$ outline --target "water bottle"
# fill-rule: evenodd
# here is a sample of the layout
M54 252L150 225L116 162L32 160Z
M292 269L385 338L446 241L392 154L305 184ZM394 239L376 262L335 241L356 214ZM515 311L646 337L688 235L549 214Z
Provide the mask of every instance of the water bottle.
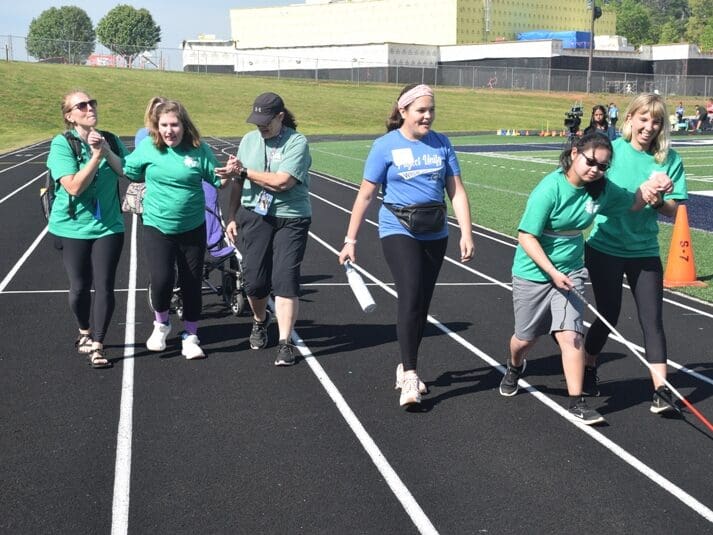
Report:
M355 270L349 261L345 261L344 265L349 285L357 300L360 306L365 313L371 313L376 309L376 305L372 296L359 273Z

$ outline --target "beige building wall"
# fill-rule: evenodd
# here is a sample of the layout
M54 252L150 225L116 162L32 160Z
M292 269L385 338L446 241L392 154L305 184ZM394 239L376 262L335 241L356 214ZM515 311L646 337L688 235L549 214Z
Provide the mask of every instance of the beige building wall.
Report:
M312 0L308 3L266 8L230 9L231 37L239 48L313 46L376 43L414 43L432 45L450 45L515 40L518 32L538 30L567 31L590 31L591 11L587 10L585 0L378 0L318 1ZM615 16L608 12L595 22L595 34L615 35Z

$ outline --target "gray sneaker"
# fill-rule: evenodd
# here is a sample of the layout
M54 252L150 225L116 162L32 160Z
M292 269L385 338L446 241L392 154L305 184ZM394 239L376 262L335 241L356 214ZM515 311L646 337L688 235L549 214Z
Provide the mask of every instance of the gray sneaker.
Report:
M254 321L251 333L249 338L250 348L256 350L265 348L268 343L268 328L272 320L272 312L266 307L265 315L265 319L261 322Z
M588 407L585 398L581 397L574 405L570 406L569 413L572 418L586 425L592 425L605 422L605 418L595 410Z
M523 373L526 367L526 359L523 359L523 364L519 367L513 367L508 357L506 373L500 383L499 390L502 396L513 396L518 392L519 386L518 384L519 378Z
M650 408L650 412L657 414L670 411L680 412L680 408L676 404L672 394L669 388L665 386L661 386L655 391Z
M278 346L277 357L275 361L275 366L290 366L296 364L295 348L285 340L280 340Z

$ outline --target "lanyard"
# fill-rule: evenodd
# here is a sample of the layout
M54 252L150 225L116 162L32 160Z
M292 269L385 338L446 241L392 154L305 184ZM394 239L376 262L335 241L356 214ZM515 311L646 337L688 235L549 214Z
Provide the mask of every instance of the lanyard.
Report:
M270 166L273 159L280 145L281 139L283 135L285 129L282 127L278 136L276 137L275 146L271 148L270 154L268 158L267 143L268 140L265 140L264 167L264 172L270 172Z

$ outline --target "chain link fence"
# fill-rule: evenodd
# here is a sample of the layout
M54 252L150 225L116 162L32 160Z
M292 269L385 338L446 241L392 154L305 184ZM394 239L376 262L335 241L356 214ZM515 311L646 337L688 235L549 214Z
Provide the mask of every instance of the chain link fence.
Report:
M528 91L587 92L587 72L582 70L545 69L541 68L440 65L432 67L419 67L395 65L379 65L366 60L305 59L297 60L293 57L265 57L267 65L257 69L243 64L240 50L226 51L184 50L180 48L159 48L153 51L139 55L132 65L133 68L262 76L330 81L341 81L355 83L393 83L401 85L411 83L424 83L437 86L450 86ZM713 95L713 76L691 76L683 74L656 75L637 73L592 71L590 77L590 90L594 93L630 94L656 91L665 96L694 96L707 97ZM0 48L6 61L38 61L27 53L24 37L0 36ZM93 53L86 62L92 66L126 67L125 61L97 42ZM73 44L67 41L67 48L70 52ZM184 57L190 65L184 66ZM64 62L61 57L54 62ZM281 64L291 68L279 68ZM257 55L252 51L250 57Z

